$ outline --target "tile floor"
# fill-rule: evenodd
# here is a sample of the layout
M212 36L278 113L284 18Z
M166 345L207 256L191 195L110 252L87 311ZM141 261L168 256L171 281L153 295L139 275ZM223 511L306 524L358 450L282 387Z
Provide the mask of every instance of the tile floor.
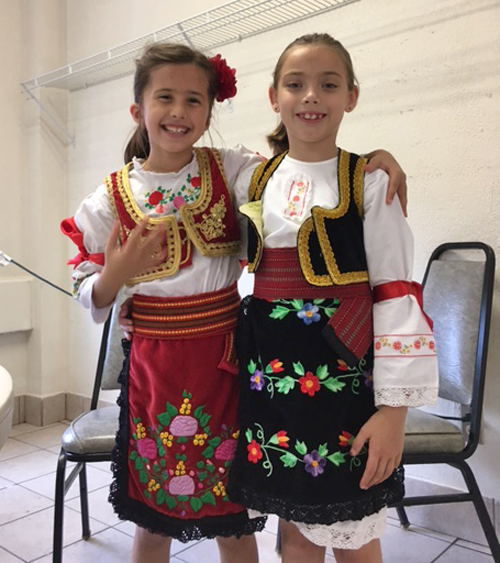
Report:
M0 452L0 563L12 563L29 562L50 563L52 559L51 552L55 472L61 434L66 427L62 422L42 429L26 424L14 426L9 440ZM87 542L80 539L81 530L77 484L73 485L66 498L64 547L64 563L125 563L129 560L134 529L133 525L118 520L107 501L108 489L111 478L109 464L94 464L88 467L89 495L92 537ZM470 543L426 529L416 528L406 531L400 528L396 519L390 517L383 541L384 563L493 563L488 547ZM218 563L218 552L214 541L206 540L189 544L173 543L171 563ZM258 535L258 540L261 563L279 563L280 559L274 551L276 536L276 519L270 519L266 530ZM329 554L326 561L331 563L335 560Z

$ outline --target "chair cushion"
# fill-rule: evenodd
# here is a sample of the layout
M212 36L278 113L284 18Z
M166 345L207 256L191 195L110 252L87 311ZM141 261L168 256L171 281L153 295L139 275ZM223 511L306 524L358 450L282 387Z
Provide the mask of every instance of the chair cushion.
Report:
M111 406L85 412L72 421L67 430L63 433L61 441L62 446L68 453L81 454L110 453L114 447L115 441L115 437L118 427L118 422L119 410L118 406Z
M409 409L406 423L405 434L404 454L441 453L457 453L462 451L465 446L465 440L462 434L461 429L452 422L418 409Z

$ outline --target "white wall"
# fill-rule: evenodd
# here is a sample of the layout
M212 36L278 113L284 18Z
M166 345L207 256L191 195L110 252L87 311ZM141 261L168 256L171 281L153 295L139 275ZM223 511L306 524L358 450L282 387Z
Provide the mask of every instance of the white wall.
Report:
M422 0L418 2L396 0L360 1L315 18L224 47L221 51L238 70L238 97L234 100L232 114L220 109L214 122L227 147L240 142L268 155L263 135L273 127L276 117L267 104L267 88L277 55L295 36L314 31L327 31L342 40L352 55L362 89L358 108L345 119L338 143L346 149L363 152L380 146L394 152L408 174L410 189L409 220L416 237L415 279L420 279L427 258L433 248L443 241L479 239L491 244L500 257L499 229L500 197L496 184L498 168L499 90L500 6L496 0ZM131 100L131 78L126 78L68 95L68 127L76 139L76 146L56 149L46 133L30 131L27 137L31 146L44 145L44 152L33 161L39 185L53 204L52 212L47 206L33 237L24 234L20 223L26 214L24 193L9 194L2 189L2 209L9 205L8 229L1 223L0 233L11 232L26 239L30 255L37 256L45 250L42 235L58 248L55 233L58 219L73 213L79 201L96 187L103 177L120 166L126 137L133 127L127 110ZM220 4L213 0L174 3L161 0L68 0L49 4L66 10L66 25L52 16L66 35L68 62L86 57ZM486 389L484 442L473 462L485 496L499 498L500 464L497 445L500 441L500 380L496 373L500 364L499 346L494 346L500 335L499 303L496 299L492 329L488 384ZM89 395L98 334L84 310L69 304L69 316L63 330L68 333L67 359L70 369L49 377L50 387ZM15 142L3 143L1 154L20 165L22 153L18 119L8 122L9 137ZM69 274L60 255L70 256L74 249L67 246L51 255L50 273L69 284ZM47 33L37 44L37 52L61 53L60 36ZM415 471L437 482L460 485L461 481L448 471L425 473L416 467ZM23 57L22 45L9 28L0 37L4 51L13 41L15 57ZM7 15L18 22L35 21L28 12L23 13L6 1ZM8 168L13 183L17 185L26 180L22 165ZM53 55L37 73L46 72L57 66ZM39 305L42 314L37 321L43 325L51 320L47 309ZM55 161L63 176L54 179L49 172ZM56 156L66 155L67 177L64 164L57 161ZM213 134L215 145L222 145L221 136ZM24 102L26 115L33 116L28 102ZM12 85L11 102L19 107ZM12 83L20 78L14 65ZM21 245L15 241L13 248L21 253ZM30 7L37 0L25 0Z

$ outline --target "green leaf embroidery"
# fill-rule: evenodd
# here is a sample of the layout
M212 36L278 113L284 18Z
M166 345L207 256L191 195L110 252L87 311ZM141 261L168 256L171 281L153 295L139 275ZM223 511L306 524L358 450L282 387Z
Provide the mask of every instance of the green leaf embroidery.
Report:
M318 305L322 304L325 300L326 299L314 299L313 302L313 304Z
M328 366L326 365L320 365L316 370L316 376L317 376L319 380L323 380L327 378L329 375Z
M158 451L159 455L163 457L164 456L166 452L164 447L162 446L161 445L158 449Z
M322 457L326 457L328 453L327 443L320 445L318 449L318 454Z
M139 479L140 483L147 483L148 481L148 475L146 471L144 470L140 470L139 475Z
M254 374L256 370L257 366L257 365L254 360L250 360L248 365L247 367L248 371L250 374Z
M135 450L130 453L130 460L132 460L132 461L136 459L138 455L137 450L136 452Z
M194 512L197 512L202 508L203 504L203 503L199 498L195 497L191 497L190 501L190 505Z
M328 317L331 317L333 314L337 309L338 308L330 308L328 307L324 309L325 313Z
M189 500L189 496L185 495L178 495L177 498L177 500L181 502L183 501L187 501Z
M209 446L202 452L202 454L204 457L209 459L210 458L214 455L214 450L213 448Z
M158 506L162 504L165 500L165 492L161 489L160 488L157 492L156 497L156 503Z
M346 459L345 458L346 454L344 454L339 451L336 452L327 457L328 460L338 467L339 466L343 463L345 463Z
M204 413L200 418L199 420L200 424L202 427L206 426L211 418L211 415L209 415L206 413Z
M208 441L209 445L214 448L216 448L221 442L221 438L217 436Z
M209 491L204 494L204 495L200 497L202 502L205 504L211 504L215 506L216 503L214 495Z
M246 437L248 443L250 443L252 441L253 435L251 429L247 429L245 433L245 437Z
M305 443L297 440L295 444L295 448L298 453L302 455L305 455L307 452L307 447Z
M302 299L294 299L291 301L291 305L297 310L302 310L304 303Z
M166 460L162 458L160 461L160 465L163 469L166 465Z
M144 465L143 461L141 457L137 456L135 460L134 466L135 464L135 469L140 470L142 469Z
M196 464L196 467L200 469L203 469L205 465L206 464L202 461L198 461Z
M177 502L176 502L175 498L169 495L165 494L164 500L170 510L171 510L177 506Z
M271 319L281 320L287 316L290 311L291 310L282 306L276 306L269 315Z
M323 383L330 391L335 392L339 392L346 384L337 378L330 377L329 379L328 379Z
M290 467L290 468L294 467L297 463L298 459L295 455L290 452L286 452L285 454L280 457L280 459L283 463L285 467Z
M265 369L265 373L268 374L269 374L273 373L273 369L271 365L269 364L268 364Z
M205 470L204 472L199 473L198 477L199 481L204 481L206 478L208 474Z
M276 382L275 385L277 389L280 393L287 394L294 388L296 381L296 380L289 376L285 376L285 377Z
M199 419L203 411L203 407L201 406L200 406L195 409L193 414L195 418Z
M277 434L275 434L270 438L269 443L274 444L278 444L278 439Z
M178 413L178 412L177 408L173 405L167 402L166 407L166 412L172 417L176 416Z
M172 417L166 412L165 412L158 415L157 416L158 421L162 424L162 425L167 426L169 425Z
M301 362L292 362L292 363L294 370L295 373L302 376L305 375L305 370Z

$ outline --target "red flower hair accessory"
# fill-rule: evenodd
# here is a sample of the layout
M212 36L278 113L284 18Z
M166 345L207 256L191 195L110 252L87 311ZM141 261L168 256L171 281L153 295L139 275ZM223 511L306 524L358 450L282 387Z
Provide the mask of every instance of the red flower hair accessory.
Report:
M209 59L214 68L217 80L217 85L215 99L220 102L235 96L237 91L236 86L237 81L235 76L236 70L231 68L227 65L226 60L222 58L220 54L217 55Z

